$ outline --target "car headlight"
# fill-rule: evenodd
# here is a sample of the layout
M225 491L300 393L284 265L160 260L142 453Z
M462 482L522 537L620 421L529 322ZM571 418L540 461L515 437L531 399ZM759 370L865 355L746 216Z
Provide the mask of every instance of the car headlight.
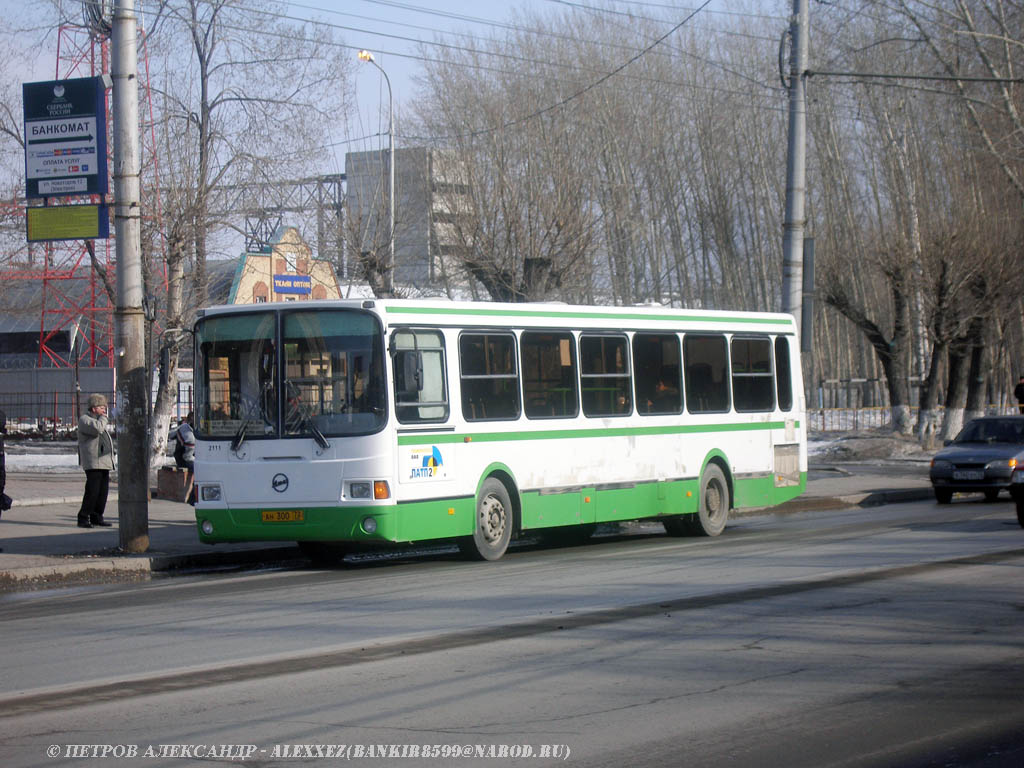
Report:
M931 466L932 470L947 471L951 470L952 465L949 461L941 459L933 459L931 462Z
M1004 469L1013 470L1017 465L1017 458L1011 458L1009 459L1001 459L992 461L986 464L986 470L993 469Z

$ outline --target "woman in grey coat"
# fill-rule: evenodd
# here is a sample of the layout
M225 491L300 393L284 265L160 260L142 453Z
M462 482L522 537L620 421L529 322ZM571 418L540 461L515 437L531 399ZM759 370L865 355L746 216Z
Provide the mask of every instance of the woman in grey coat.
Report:
M78 443L80 464L86 474L86 483L82 505L78 513L77 524L81 528L110 527L111 523L107 522L103 519L109 486L109 473L114 469L113 446L112 439L107 431L107 399L101 394L91 394L88 400L88 411L81 416L78 425Z

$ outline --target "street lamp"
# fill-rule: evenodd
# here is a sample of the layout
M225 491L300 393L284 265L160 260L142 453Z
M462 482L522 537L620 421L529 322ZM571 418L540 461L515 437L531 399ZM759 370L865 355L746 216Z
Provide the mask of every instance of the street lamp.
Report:
M392 88L387 74L375 60L371 52L367 50L359 50L358 55L359 60L373 64L383 75L389 91L389 128L388 132L389 142L389 261L384 271L384 289L387 296L394 296L394 284L393 279L395 263L395 192L394 125L393 100Z

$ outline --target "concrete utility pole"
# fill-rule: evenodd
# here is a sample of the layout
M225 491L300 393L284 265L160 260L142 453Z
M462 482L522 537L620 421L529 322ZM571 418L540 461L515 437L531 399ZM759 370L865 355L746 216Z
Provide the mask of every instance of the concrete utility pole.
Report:
M806 96L805 91L808 51L808 27L809 21L808 0L793 0L793 12L790 29L790 44L789 119L785 214L783 240L783 280L782 311L793 314L800 332L802 324L801 295L803 290L803 244L805 224L806 150Z
M115 192L114 211L117 291L115 313L115 350L118 379L118 505L120 546L123 551L135 553L145 552L149 546L148 526L147 415L148 393L144 335L143 290L141 262L140 162L138 121L137 26L132 0L116 0L112 31L113 126L113 176Z

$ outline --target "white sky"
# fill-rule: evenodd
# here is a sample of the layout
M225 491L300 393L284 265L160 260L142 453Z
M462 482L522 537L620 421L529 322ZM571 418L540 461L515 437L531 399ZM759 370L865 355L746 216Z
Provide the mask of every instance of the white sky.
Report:
M702 4L700 0L307 0L287 4L286 16L295 19L316 19L333 27L335 38L343 41L354 63L358 49L370 50L391 81L397 115L415 94L414 75L421 71L422 63L417 49L420 41L431 43L439 36L461 33L483 38L504 35L523 13L561 14L566 11L602 8L600 12L618 15L626 13L680 21ZM359 112L345 136L332 135L333 142L352 141L340 151L372 149L386 140L387 120L387 91L379 72L372 64L357 63L355 81ZM771 15L762 21L767 35L778 36L786 26L785 11L793 0L712 0L689 24L712 29L737 8ZM56 73L57 35L52 33L40 46L38 39L32 40L34 58L22 58L19 62L24 68L24 80L51 79ZM18 23L34 17L55 18L50 0L0 0L0 18ZM60 0L68 18L81 18L81 0ZM135 0L135 7L145 27L147 8L154 6L153 0Z

